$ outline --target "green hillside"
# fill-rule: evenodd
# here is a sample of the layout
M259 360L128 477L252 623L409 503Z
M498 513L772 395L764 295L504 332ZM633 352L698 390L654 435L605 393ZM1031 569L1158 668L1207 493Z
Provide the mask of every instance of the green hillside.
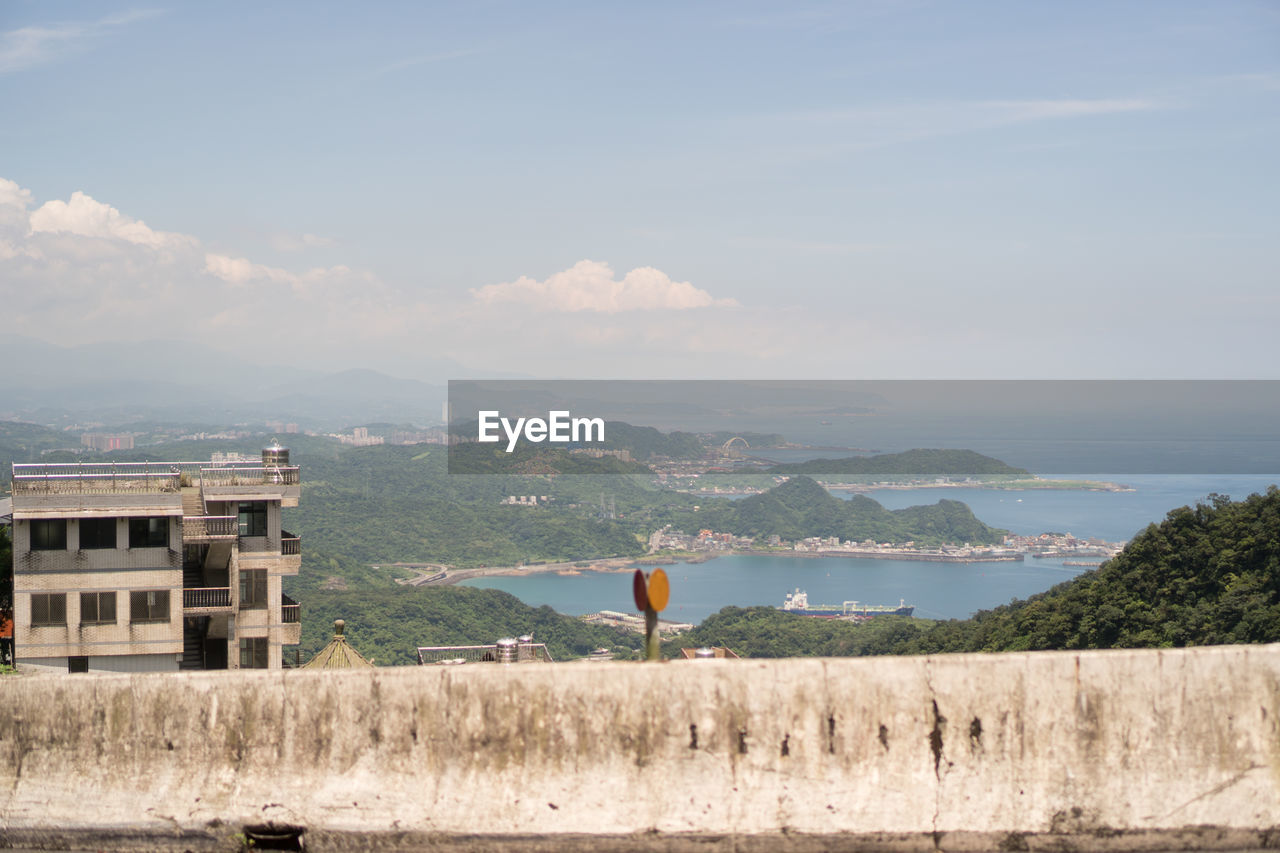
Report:
M303 599L301 656L304 663L331 639L334 619L345 619L347 640L358 651L379 665L416 664L416 646L488 644L504 637L532 634L536 642L545 642L554 660L561 661L581 657L598 647L610 648L620 657L630 657L642 644L639 635L601 626L593 626L545 607L533 608L507 593L496 590L461 587L407 587L381 591L311 592Z

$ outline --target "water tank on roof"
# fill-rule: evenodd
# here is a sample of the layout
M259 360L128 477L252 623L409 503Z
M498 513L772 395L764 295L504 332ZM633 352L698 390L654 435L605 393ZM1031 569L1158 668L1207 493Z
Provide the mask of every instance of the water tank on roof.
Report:
M502 638L497 641L497 659L499 663L516 663L518 659L518 641L513 638Z
M263 448L262 453L263 467L289 467L289 448L280 446L276 441L271 446Z

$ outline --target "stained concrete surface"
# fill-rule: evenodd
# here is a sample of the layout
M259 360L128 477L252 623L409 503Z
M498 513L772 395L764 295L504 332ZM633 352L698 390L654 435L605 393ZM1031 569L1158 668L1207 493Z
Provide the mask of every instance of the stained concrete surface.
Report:
M343 671L238 672L6 678L0 681L0 844L37 848L238 849L248 828L298 828L307 849L606 850L1120 850L1261 849L1280 845L1280 645L1197 649L851 659L439 667Z

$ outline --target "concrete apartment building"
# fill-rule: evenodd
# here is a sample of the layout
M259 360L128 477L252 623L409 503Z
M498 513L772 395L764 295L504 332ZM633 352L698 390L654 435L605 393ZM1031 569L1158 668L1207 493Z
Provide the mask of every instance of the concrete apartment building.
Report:
M15 650L18 664L61 671L176 671L180 669L281 668L283 647L300 643L299 606L282 593L282 578L300 571L300 539L281 528L281 509L299 504L300 469L289 464L287 448L265 448L260 462L13 464L12 515Z

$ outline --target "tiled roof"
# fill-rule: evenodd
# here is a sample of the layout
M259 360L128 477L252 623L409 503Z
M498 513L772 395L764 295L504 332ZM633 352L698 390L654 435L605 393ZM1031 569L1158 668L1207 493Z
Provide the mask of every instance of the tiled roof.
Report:
M335 621L333 640L301 668L361 668L375 666L347 643L344 635L345 621L340 619Z

